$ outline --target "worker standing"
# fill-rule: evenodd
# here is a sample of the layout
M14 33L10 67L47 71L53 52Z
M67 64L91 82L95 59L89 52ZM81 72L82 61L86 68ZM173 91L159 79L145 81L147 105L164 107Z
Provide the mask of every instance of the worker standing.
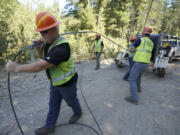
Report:
M130 71L134 63L133 60L134 52L128 51L128 57L129 64L129 68L128 72L124 75L123 80L128 81L129 79L129 77ZM133 46L133 44L136 40L136 37L134 36L133 35L130 39L130 44L128 46L128 50L132 47L130 46Z
M98 70L100 67L100 57L102 53L104 46L103 41L101 39L101 35L100 34L96 34L96 38L92 49L92 52L94 52L96 57L96 65L95 70Z
M141 74L147 67L150 62L152 54L153 47L154 47L153 43L150 39L149 37L152 32L152 29L149 27L145 27L143 31L142 32L142 38L138 39L130 49L131 52L135 52L133 59L134 63L130 72L129 83L130 81L130 88L131 96L126 97L125 99L126 101L137 105L139 100L138 99L138 92L141 92L141 86L140 88L141 80Z
M40 33L45 43L43 46L42 40L36 40L40 45L36 50L38 58L42 58L38 61L30 64L23 64L21 65L14 62L10 61L6 64L6 70L10 72L38 72L43 70L47 70L46 71L47 76L50 81L50 89L49 110L45 125L40 128L36 129L35 132L38 135L46 135L50 133L54 132L56 121L58 117L60 110L62 99L64 99L68 106L72 108L74 114L72 116L69 120L70 124L76 121L82 116L82 110L79 101L77 97L77 89L76 87L78 76L77 72L75 70L75 66L73 62L71 51L68 41L63 37L59 35L59 26L58 26L60 22L56 20L54 16L53 16L48 12L42 12L37 15L36 20L37 32L41 32Z

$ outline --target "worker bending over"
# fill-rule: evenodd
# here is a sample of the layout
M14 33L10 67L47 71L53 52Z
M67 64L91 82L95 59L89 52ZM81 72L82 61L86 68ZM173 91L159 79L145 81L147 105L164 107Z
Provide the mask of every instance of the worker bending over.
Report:
M141 92L141 86L140 88L141 82L141 74L147 67L150 62L152 54L153 47L154 47L153 43L150 39L149 37L152 32L152 29L146 26L142 32L142 38L138 39L130 49L131 52L135 52L133 59L134 63L130 72L129 83L130 81L130 88L131 96L126 97L125 99L126 101L137 105L139 100L138 97L138 92Z

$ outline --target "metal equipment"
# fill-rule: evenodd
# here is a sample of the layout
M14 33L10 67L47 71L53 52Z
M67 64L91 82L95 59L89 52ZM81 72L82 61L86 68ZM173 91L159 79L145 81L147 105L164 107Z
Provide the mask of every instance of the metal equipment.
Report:
M162 45L163 47L163 42L166 37L163 33L159 34L152 34L150 35L150 39L152 40L154 44L154 48L152 53L151 64L150 63L147 69L150 72L156 72L159 76L164 77L165 73L166 73L166 69L168 65L169 58L166 56L166 52L163 48ZM122 67L127 61L128 57L127 53L129 52L127 51L122 51L124 52L119 52L116 58L115 59L116 64L118 67Z

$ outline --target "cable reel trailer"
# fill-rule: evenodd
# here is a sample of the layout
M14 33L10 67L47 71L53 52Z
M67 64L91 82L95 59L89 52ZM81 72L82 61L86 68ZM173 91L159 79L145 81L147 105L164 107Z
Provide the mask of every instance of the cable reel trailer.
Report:
M160 34L152 34L151 33L150 38L153 42L154 44L153 53L152 51L151 65L150 63L147 69L147 71L152 72L153 72L157 73L160 77L164 77L164 75L165 75L168 64L169 59L170 58L166 57L165 58L166 50L162 49L162 42L165 37L166 36L162 33ZM122 67L126 62L127 64L128 56L128 51L123 51L125 52L119 52L116 58L115 57L115 62L118 67ZM139 35L138 38L140 37Z

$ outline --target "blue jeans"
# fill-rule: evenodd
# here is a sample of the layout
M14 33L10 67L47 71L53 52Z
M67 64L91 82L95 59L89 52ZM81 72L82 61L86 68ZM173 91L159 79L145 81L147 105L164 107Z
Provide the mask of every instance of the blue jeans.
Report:
M76 82L71 85L72 86L62 87L50 86L50 95L49 106L49 110L46 121L45 127L48 128L54 128L55 125L59 115L61 103L62 103L62 99L64 99L68 106L71 107L75 115L76 114L80 114L82 110L78 99L77 96L76 91L77 93L76 83L78 82Z
M130 72L132 67L134 63L133 61L133 57L129 57L128 62L129 60L129 69L127 73L125 74L123 78L124 80L129 78Z
M142 63L134 63L130 73L129 81L130 83L130 89L131 95L134 99L138 101L138 88L139 90L141 89L140 84L141 86L141 73L147 68L148 64Z

